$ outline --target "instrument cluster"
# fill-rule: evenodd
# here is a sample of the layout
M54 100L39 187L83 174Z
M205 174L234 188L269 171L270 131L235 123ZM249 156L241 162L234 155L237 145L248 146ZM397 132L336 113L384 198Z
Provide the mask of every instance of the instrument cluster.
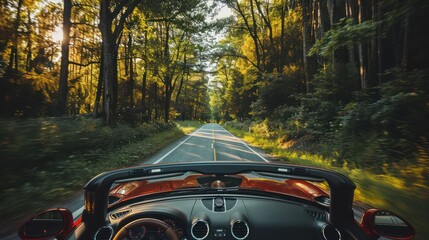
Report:
M142 225L128 229L128 234L127 239L132 240L145 240L160 239L165 240L163 239L168 239L165 235L163 229L157 227ZM185 235L185 230L183 225L170 218L166 218L164 219L160 219L174 229L179 239L183 240L188 239Z

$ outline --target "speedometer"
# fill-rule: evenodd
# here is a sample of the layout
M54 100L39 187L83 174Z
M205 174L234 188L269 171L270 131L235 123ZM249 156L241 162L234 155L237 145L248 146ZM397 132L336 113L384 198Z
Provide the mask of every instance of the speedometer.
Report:
M167 223L167 224L175 230L176 230L177 227L175 222L173 220L169 219L164 219L163 222Z
M137 226L139 227L132 228L128 230L128 236L129 236L131 240L139 240L143 239L146 234L146 228L143 226Z
M183 230L179 227L177 225L175 221L171 219L164 219L163 222L164 222L170 226L176 233L179 238L183 236ZM164 236L164 233L161 233L161 236Z

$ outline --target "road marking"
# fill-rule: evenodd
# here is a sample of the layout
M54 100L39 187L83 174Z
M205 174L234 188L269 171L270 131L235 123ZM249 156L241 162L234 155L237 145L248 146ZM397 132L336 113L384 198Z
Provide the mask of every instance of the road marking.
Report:
M237 139L245 146L254 153L258 156L264 161L267 162L271 162L265 158L257 152L248 146L244 141L239 138L235 136L231 133L221 126L219 125L220 127L224 129L224 132L225 130L228 134Z
M213 148L214 159L213 157L214 161L218 161L216 159L216 148Z
M211 124L212 128L212 142L213 156L213 160L216 161L216 148L215 144L216 142L214 128L214 124Z
M198 130L194 132L187 138L171 150L156 161L152 164L156 164L160 162L169 155L175 150L183 144L197 133L201 130L202 130L205 125L204 125L198 129Z
M82 206L82 207L72 213L73 219L75 219L82 214L83 210L84 210L84 206Z

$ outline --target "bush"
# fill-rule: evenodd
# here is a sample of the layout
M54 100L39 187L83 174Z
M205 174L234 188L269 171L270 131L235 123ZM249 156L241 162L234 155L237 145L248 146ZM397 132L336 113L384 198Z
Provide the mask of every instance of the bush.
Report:
M112 128L106 127L101 119L95 119L89 118L77 117L75 118L46 118L28 119L16 121L4 119L0 121L0 142L2 146L0 153L1 164L0 169L1 173L6 173L12 169L20 169L24 168L29 169L41 166L59 158L68 157L72 158L75 154L87 151L100 149L101 150L114 147L118 145L132 142L136 140L144 138L149 134L163 131L170 128L175 127L174 123L163 123L159 122L151 123L142 123L135 127L120 123L115 127Z
M391 70L388 74L389 82L385 82L375 90L378 94L369 91L358 96L358 101L348 104L343 110L343 114L340 118L342 123L342 130L338 140L344 144L341 146L344 157L350 159L360 166L374 168L381 171L383 164L393 165L391 164L407 165L415 162L418 157L419 149L427 149L427 145L429 138L429 127L426 121L429 119L429 86L427 82L429 78L427 73L421 71L410 73L405 73L398 70Z

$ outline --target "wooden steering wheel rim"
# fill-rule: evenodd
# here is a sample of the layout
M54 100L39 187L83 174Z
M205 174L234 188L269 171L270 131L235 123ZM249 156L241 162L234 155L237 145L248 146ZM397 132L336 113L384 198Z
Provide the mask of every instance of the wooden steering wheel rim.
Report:
M164 222L158 219L150 218L141 218L143 219L138 219L131 222L122 227L117 233L114 237L113 240L121 240L125 237L127 236L128 232L129 229L140 225L149 225L155 227L159 227L164 230L164 232L167 238L171 240L179 240L177 235L175 231L171 226Z

